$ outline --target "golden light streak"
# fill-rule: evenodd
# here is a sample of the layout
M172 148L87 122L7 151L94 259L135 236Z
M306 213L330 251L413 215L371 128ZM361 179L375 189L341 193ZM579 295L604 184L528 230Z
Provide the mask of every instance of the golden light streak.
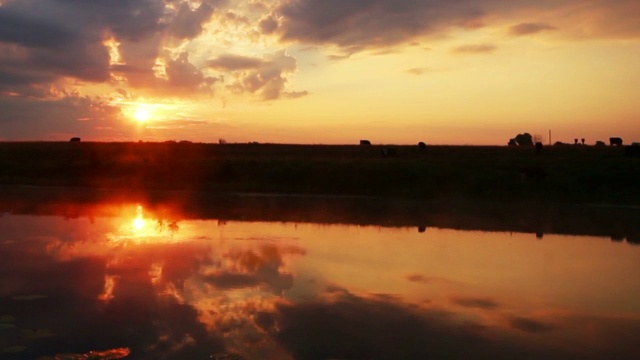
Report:
M113 38L109 38L103 42L103 45L108 49L110 60L110 65L123 64L122 59L119 52L119 47L120 43L118 42Z
M163 263L155 263L151 265L151 269L149 270L149 274L151 281L154 285L157 285L160 281L162 277Z
M113 275L105 275L104 288L104 289L102 293L98 295L98 299L102 301L108 302L109 301L115 296L113 296L113 292L115 285L115 276Z

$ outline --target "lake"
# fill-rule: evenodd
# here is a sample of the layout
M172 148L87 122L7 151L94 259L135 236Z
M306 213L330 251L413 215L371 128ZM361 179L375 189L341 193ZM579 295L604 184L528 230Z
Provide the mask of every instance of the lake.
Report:
M260 219L253 208L247 215L217 217L173 205L132 201L71 203L61 201L17 207L4 204L0 223L0 351L3 357L19 359L180 359L463 359L477 358L504 359L640 358L640 248L632 238L595 234L527 231L511 219L498 230L425 225L402 225L376 217L367 223L367 212L344 221L326 221L331 209L324 205L322 221L314 222L314 216ZM276 215L292 211L272 206L265 213Z

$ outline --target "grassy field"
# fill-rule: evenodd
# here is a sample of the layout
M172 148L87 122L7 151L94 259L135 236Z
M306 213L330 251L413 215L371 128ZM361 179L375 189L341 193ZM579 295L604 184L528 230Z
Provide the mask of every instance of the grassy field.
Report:
M0 144L0 184L87 187L142 191L165 190L200 190L220 193L237 192L394 197L431 200L455 199L623 204L640 205L640 158L625 157L623 148L615 147L573 146L545 147L539 155L531 148L475 146L430 146L423 152L416 146L394 146L397 156L382 156L382 146L241 144L155 143L99 143L9 142Z

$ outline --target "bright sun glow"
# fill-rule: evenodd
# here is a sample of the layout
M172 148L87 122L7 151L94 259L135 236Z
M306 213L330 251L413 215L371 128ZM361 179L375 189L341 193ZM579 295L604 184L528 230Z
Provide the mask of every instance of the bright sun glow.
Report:
M152 114L150 109L147 106L143 105L138 105L134 113L134 117L136 121L140 122L144 122L150 119Z
M145 219L143 217L143 207L139 205L138 205L136 209L136 217L133 222L134 229L138 230L138 231L143 229L145 227L146 223Z

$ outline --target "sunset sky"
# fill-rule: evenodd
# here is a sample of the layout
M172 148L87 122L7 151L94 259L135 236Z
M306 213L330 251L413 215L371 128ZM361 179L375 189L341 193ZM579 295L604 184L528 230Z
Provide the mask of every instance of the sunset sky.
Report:
M509 138L524 132L540 135L546 144L551 129L553 141L573 142L573 138L586 138L587 144L619 135L627 144L640 138L640 0L291 0L0 0L0 140L66 140L75 135L86 141L139 141L189 140L196 142L248 142L354 144L365 137L374 143L506 145Z

